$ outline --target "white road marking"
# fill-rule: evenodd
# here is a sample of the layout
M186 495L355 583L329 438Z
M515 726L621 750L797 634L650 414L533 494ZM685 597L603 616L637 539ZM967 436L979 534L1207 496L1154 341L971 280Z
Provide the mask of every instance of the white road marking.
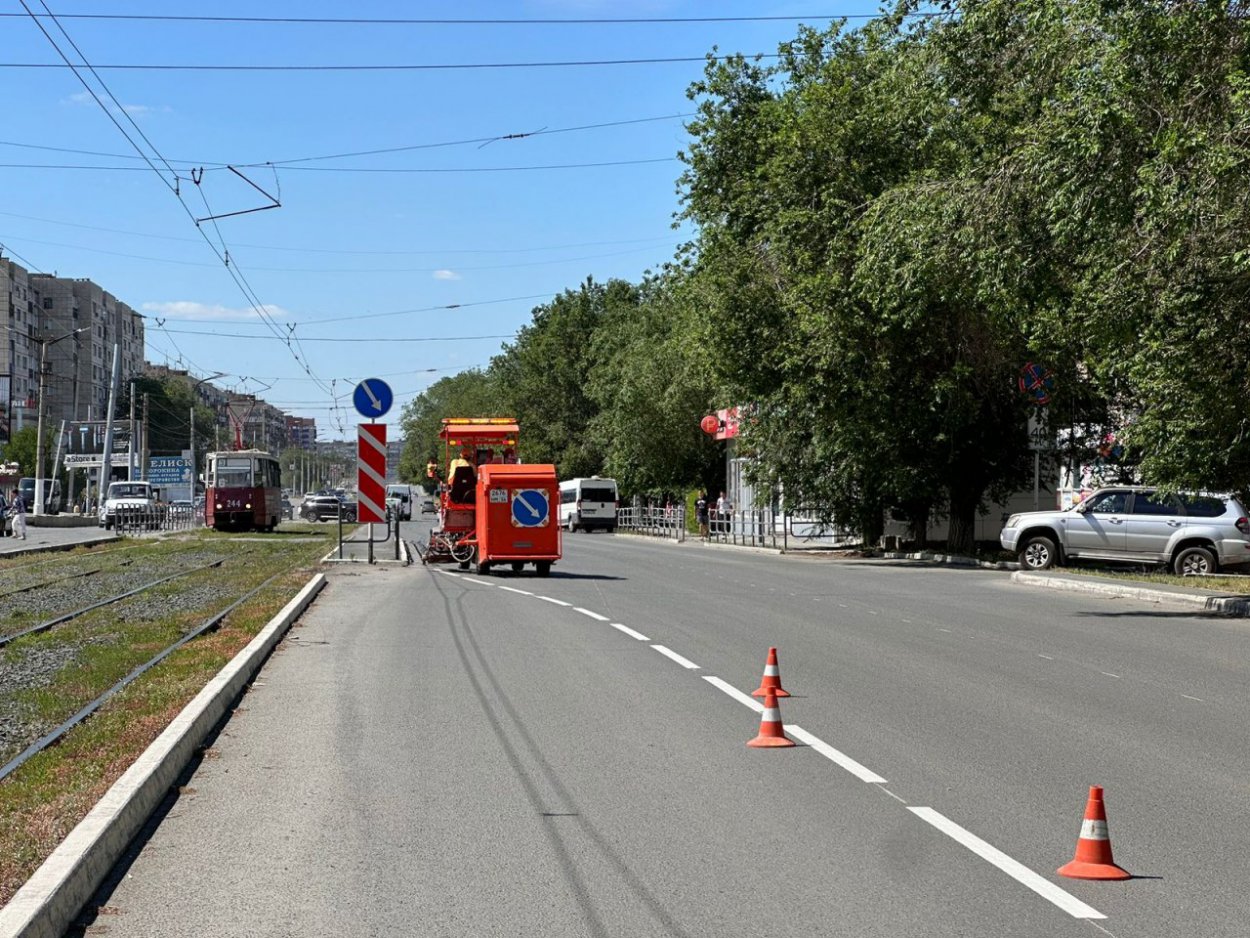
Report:
M1119 679L1120 675L1115 674L1108 672L1099 672L1102 674L1109 677Z
M1198 702L1204 702L1201 698L1194 697L1189 695L1182 694L1181 696L1186 699L1192 700Z
M571 607L571 603L544 596L536 596L541 600L564 607Z
M763 712L764 708L762 702L739 690L719 677L705 675L704 680L708 682L747 707L757 712Z
M881 786L879 790L881 791L905 805L908 803L905 800L896 794Z
M784 728L789 735L796 739L805 743L813 749L840 766L866 783L886 783L886 779L878 775L858 762L797 725L785 724Z
M580 607L574 607L574 611L582 614L596 620L605 622L609 621L608 618L590 610Z
M438 569L436 568L435 572L439 572L443 573L448 576L455 578L463 578L461 574L452 573L449 571Z
M1035 892L1075 918L1090 919L1106 919L1104 915L936 811L928 807L909 807L908 810Z
M650 647L684 667L688 669L699 669L699 666L663 645L653 643Z
M950 629L943 628L939 628L936 630L942 632L947 633L951 633Z
M642 634L620 623L609 623L610 626L635 639L641 641L650 641L649 637Z
M500 589L522 595L531 596L535 595L532 592L507 586L499 586Z
M1038 654L1038 657L1047 660L1052 660L1050 661L1056 660L1051 656L1043 654Z

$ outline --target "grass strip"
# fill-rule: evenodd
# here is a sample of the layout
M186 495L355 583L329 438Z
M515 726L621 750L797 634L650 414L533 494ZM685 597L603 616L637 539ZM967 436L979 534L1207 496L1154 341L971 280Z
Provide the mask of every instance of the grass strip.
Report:
M6 902L120 776L211 678L304 586L327 547L328 538L297 542L275 538L249 555L246 573L215 597L207 590L195 593L202 600L168 615L159 614L160 601L150 602L137 623L113 621L109 626L115 639L86 645L84 654L61 670L51 685L31 691L31 700L47 718L60 713L59 721L111 686L140 660L146 659L271 575L282 573L272 584L233 611L220 628L187 643L113 697L87 721L76 727L57 745L38 754L0 784L0 904ZM230 537L204 533L204 541L226 541ZM231 571L205 571L220 578Z

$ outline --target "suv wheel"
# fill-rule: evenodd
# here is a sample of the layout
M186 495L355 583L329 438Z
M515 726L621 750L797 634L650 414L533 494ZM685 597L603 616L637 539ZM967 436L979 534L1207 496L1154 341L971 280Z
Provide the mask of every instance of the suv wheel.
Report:
M1217 571L1217 563L1214 555L1207 547L1193 546L1181 550L1175 557L1173 567L1175 573L1180 576L1210 575Z
M1019 552L1019 561L1022 568L1030 570L1044 570L1053 566L1056 561L1056 548L1054 542L1049 538L1038 534L1027 539L1023 544Z

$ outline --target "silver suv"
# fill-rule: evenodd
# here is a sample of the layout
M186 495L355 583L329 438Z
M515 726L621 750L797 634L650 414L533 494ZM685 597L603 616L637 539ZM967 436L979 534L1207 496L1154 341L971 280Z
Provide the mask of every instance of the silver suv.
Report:
M1245 509L1236 498L1227 495L1163 494L1150 487L1118 486L1098 490L1068 510L1019 513L1011 516L999 537L1003 549L1018 553L1022 570L1042 570L1074 558L1168 564L1177 575L1211 574L1223 567L1250 564L1250 520Z

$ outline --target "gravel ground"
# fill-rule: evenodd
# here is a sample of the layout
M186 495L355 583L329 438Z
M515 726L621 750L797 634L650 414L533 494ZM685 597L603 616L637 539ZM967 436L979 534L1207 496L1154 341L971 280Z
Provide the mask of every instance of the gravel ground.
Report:
M246 551L230 552L208 548L174 549L165 554L144 556L118 551L116 557L100 555L48 560L14 566L0 573L0 634L10 633L133 589L145 583L220 560L245 560ZM58 673L76 662L85 647L117 640L117 629L89 638L50 640L58 631L0 648L0 764L8 760L60 722L37 718L33 706L22 701L27 691L51 685ZM181 589L177 579L150 593L143 593L109 608L116 613L111 620L117 628L129 623L149 623L180 612L207 609L204 618L228 605L236 591L214 583L188 584ZM25 592L10 592L23 585L48 584ZM93 575L68 579L63 578L92 569L101 570Z

